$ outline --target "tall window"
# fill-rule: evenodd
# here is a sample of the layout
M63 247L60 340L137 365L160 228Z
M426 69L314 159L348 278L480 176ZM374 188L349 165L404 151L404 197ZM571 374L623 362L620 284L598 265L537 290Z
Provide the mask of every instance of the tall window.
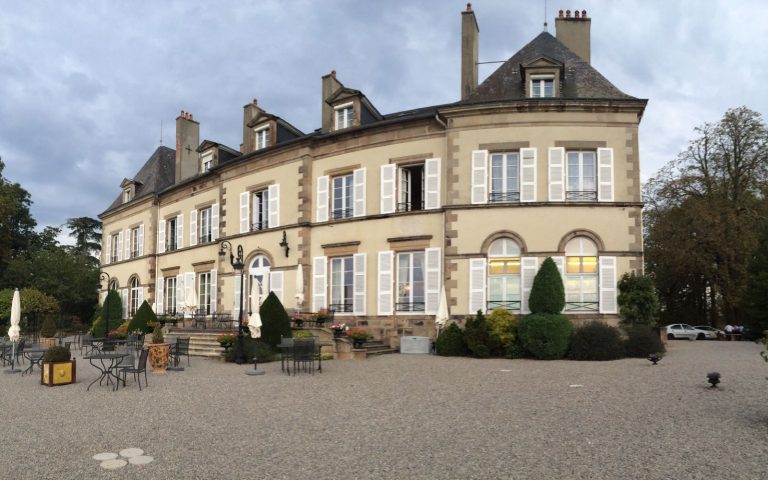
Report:
M139 228L137 227L130 230L130 246L131 258L135 258L139 256Z
M496 308L502 308L508 310L520 310L521 290L520 263L520 249L516 242L506 237L495 241L491 244L488 254L488 300L487 309L492 310Z
M177 280L175 276L174 276L164 278L165 285L164 286L164 310L165 314L170 315L176 315L176 292Z
M199 216L199 243L207 243L211 241L211 228L212 224L211 223L212 207L208 207L203 209L200 209L198 214Z
M332 218L337 219L353 217L352 198L353 200L353 174L350 174L333 177L332 182Z
M499 153L491 155L491 186L489 198L490 202L516 202L520 200L519 181L519 153L516 152L512 153Z
M338 312L353 312L353 256L344 257L332 258L330 261L331 276L330 281L331 297L330 308Z
M129 187L124 190L123 195L123 203L126 203L133 199L133 193L131 188Z
M350 102L349 104L342 105L335 108L335 129L337 130L347 128L352 126L354 111L353 106Z
M269 127L263 127L255 130L255 149L257 150L265 148L269 145Z
M249 270L249 281L247 301L244 299L243 307L245 312L249 311L250 302L254 296L260 296L261 304L265 300L270 291L269 280L269 275L271 267L269 259L263 255L257 255L251 263Z
M129 302L129 317L133 317L137 311L139 307L139 292L140 288L138 280L136 277L133 277L130 282L130 286L129 295L130 295Z
M569 241L565 248L566 258L566 311L575 312L598 312L598 265L597 248L593 241L586 237L576 237Z
M166 229L166 251L173 251L177 249L177 219L178 218L174 217L167 220Z
M112 234L110 242L110 253L109 251L110 259L110 263L118 262L118 255L119 247L118 242L119 234Z
M407 166L399 168L399 200L397 206L397 212L422 210L424 207L424 164Z
M396 310L402 312L425 311L424 260L425 262L425 255L423 251L417 252L405 252L397 254L397 297Z
M210 170L213 165L213 153L209 152L207 153L201 157L201 172L204 173Z
M531 98L549 98L554 97L554 78L550 76L548 77L540 77L538 78L534 77L531 81Z
M595 151L567 151L567 181L566 200L577 201L597 201L596 178L596 172Z
M210 272L198 273L197 283L198 301L198 311L207 315L211 313L211 294L210 290L211 286L211 276Z
M252 210L253 214L251 231L262 230L269 228L268 222L269 212L269 200L268 189L265 189L254 192L252 198L253 206Z

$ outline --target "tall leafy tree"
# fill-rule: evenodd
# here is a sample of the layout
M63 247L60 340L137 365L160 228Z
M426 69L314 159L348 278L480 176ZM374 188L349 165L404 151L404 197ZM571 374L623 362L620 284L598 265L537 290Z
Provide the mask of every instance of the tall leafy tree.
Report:
M5 166L0 158L0 271L11 258L28 247L35 234L34 230L36 223L30 212L31 200L30 194L17 183L12 183L2 175Z
M88 217L77 217L75 218L69 218L66 223L66 227L70 230L70 236L75 239L75 243L74 250L79 253L85 255L94 255L98 256L101 250L102 223L99 220Z

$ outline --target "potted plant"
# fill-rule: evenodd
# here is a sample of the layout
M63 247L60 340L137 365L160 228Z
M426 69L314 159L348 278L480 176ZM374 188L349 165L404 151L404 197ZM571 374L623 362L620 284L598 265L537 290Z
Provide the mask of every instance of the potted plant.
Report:
M322 327L329 317L329 313L326 309L322 309L313 314L313 319L318 327Z
M48 386L64 385L76 382L76 361L72 359L70 350L61 346L51 346L45 353L43 357L43 366L41 372L41 383Z
M235 341L236 337L235 333L223 333L218 336L217 339L221 347L225 349L225 356L227 349L231 348Z
M329 326L333 330L335 339L336 338L340 338L343 334L348 328L346 324L341 322L335 322Z
M54 318L50 315L46 315L41 328L41 336L42 338L41 343L46 346L51 347L56 346L56 340L55 336L57 331L56 324Z
M160 326L158 323L154 329L151 339L151 343L147 345L148 351L148 358L154 374L165 374L168 363L170 345L164 341L164 337Z
M345 332L346 336L352 339L353 343L353 348L359 349L362 348L364 343L371 337L365 329L356 327L350 329Z

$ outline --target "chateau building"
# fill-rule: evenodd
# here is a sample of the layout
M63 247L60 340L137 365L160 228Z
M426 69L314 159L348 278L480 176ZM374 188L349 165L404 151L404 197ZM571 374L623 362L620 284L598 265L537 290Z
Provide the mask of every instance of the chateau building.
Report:
M243 108L242 143L237 150L210 140L200 141L200 124L184 111L176 120L176 150L160 146L133 178L123 180L119 197L100 215L104 230L102 268L110 277L109 287L121 292L127 319L146 298L159 314L181 312L193 291L197 309L207 314L230 312L237 318L242 290L246 306L255 289L274 292L286 307L309 311L335 309L337 320L365 325L377 337L396 343L398 334L432 335L442 286L446 291L451 316L461 319L478 310L501 308L524 314L533 279L543 259L552 257L560 269L567 296L565 313L574 319L617 319L617 281L624 272L643 271L638 127L647 101L624 94L590 65L590 19L585 11L560 13L556 20L556 37L544 30L478 85L478 25L470 5L461 15L461 99L455 102L389 114L381 114L363 92L344 86L334 71L322 78L322 128L306 134L253 100ZM218 255L222 240L243 248L245 263L243 289L227 255Z

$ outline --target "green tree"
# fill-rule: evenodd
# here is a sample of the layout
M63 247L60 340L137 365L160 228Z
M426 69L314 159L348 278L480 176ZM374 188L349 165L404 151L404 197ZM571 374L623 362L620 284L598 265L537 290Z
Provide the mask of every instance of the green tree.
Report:
M529 298L529 308L532 313L544 313L557 314L561 312L565 305L565 293L562 278L556 265L551 257L547 257L542 264L534 279Z
M82 255L99 255L101 250L102 224L99 220L88 217L78 217L74 218L69 218L65 224L70 231L70 236L76 239L74 250Z
M768 331L768 227L764 227L761 232L758 244L748 262L748 278L745 295L745 303L746 311L745 326L752 335L762 336L764 331Z
M149 333L153 330L149 325L150 322L156 322L158 318L146 300L145 300L134 315L128 325L128 332L132 333L137 330L141 330L144 334Z
M282 337L290 338L292 334L290 323L290 319L281 302L273 292L271 291L260 307L260 313L262 322L261 335L261 340L274 348L280 343Z
M34 230L36 223L30 214L31 198L30 194L17 183L12 183L2 176L5 164L0 159L0 272L4 269L8 261L15 255L26 250L35 234Z
M653 282L650 277L643 275L637 275L633 272L623 274L618 286L619 293L618 298L619 312L623 320L628 323L651 325L654 321L658 308L658 300Z
M24 288L20 290L20 295L21 313L22 317L28 316L41 317L44 315L58 313L60 309L60 307L56 299L35 289ZM0 291L0 321L8 323L10 318L13 289L4 289Z

